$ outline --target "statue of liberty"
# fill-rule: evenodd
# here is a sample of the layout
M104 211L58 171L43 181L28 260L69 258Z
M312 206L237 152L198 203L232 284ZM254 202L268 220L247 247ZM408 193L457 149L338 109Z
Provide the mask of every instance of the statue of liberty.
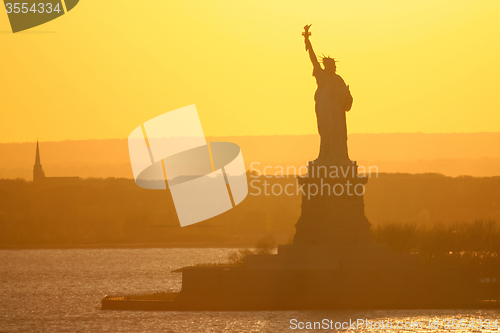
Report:
M345 112L350 111L353 100L349 88L341 77L336 72L336 62L333 58L327 57L322 57L323 69L317 58L309 38L310 34L309 29L311 25L306 25L303 33L306 49L309 53L310 59L313 65L313 75L316 79L318 87L315 93L315 110L317 118L318 131L320 135L321 139L319 155L315 162L325 165L344 165L350 162L348 155L347 144L347 129Z

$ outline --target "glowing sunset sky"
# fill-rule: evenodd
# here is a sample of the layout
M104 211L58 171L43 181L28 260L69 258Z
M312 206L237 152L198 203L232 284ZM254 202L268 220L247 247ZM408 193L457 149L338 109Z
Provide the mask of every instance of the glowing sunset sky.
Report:
M338 60L338 72L350 86L354 99L352 111L348 115L348 128L350 133L500 131L500 103L497 90L500 84L499 1L395 1L167 1L155 0L133 1L81 0L79 5L67 15L25 33L11 34L6 12L0 13L1 65L1 101L0 142L34 141L37 136L45 140L125 138L139 124L162 113L196 103L206 135L316 134L313 96L316 86L301 34L303 25L312 23L312 43L317 54L330 55Z

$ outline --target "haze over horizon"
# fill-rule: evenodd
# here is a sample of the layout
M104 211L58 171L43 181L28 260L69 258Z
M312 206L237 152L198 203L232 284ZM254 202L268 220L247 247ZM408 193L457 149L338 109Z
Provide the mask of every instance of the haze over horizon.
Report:
M433 133L349 134L349 151L351 159L357 161L358 165L376 165L380 172L431 173L439 173L449 176L468 175L482 177L500 175L500 133ZM40 141L41 161L47 176L79 176L84 178L91 177L117 177L132 178L128 150L127 139L104 139L102 140L69 140L54 142ZM207 141L227 141L237 143L241 147L247 169L251 169L252 162L259 162L255 166L262 169L266 166L294 166L298 169L317 157L318 135L284 135L280 136L253 136L207 137ZM24 178L31 181L35 153L36 141L22 143L0 143L0 178Z
M459 131L447 132L430 132L419 131L415 132L385 132L381 133L375 132L349 132L348 135L387 135L408 134L410 135L415 134L417 135L422 134L427 135L454 134L495 134L500 133L500 131L481 131L463 132ZM99 139L94 138L78 139L65 138L54 140L45 140L41 137L36 136L38 138L29 140L19 141L12 141L0 142L0 144L12 144L35 143L38 141L47 143L51 142L51 143L71 141L88 141L111 140L126 140L128 137L114 137ZM205 136L208 138L220 138L243 137L281 137L288 136L286 137L301 136L314 136L319 134L317 133L310 133L308 134L267 134L261 135L257 134L243 135L239 135Z

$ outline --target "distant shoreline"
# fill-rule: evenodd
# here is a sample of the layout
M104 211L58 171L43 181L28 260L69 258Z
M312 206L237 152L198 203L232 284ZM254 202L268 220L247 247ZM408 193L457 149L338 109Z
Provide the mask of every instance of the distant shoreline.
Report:
M223 245L217 245L211 244L207 245L193 244L177 244L173 245L155 244L142 244L101 244L79 245L9 245L0 245L0 251L3 250L58 250L91 249L147 249L160 248L164 249L187 248L250 248L253 246L245 246L241 245L237 246Z

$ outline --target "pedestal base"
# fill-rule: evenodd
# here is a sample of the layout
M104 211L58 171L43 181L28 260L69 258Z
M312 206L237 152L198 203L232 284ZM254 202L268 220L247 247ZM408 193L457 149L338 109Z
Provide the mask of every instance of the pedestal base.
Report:
M310 161L307 176L298 179L303 188L301 216L296 224L296 231L293 244L303 246L339 247L344 246L365 246L373 243L370 232L370 224L365 216L364 209L364 187L367 182L367 178L358 174L357 166L355 162L347 165L333 166L316 165Z

